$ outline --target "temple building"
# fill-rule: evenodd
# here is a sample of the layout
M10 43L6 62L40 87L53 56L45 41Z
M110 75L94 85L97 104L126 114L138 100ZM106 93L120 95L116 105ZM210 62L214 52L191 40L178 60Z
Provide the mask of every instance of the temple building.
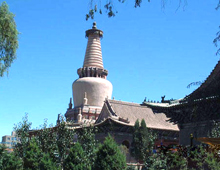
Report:
M86 51L82 68L78 68L77 73L79 78L73 82L72 86L74 107L70 98L69 106L65 114L68 125L78 129L83 126L92 125L98 127L99 133L95 135L98 140L103 141L108 134L109 133L115 136L114 138L118 144L124 144L129 150L132 140L133 127L137 119L141 120L144 119L148 128L152 129L156 133L158 138L155 144L161 144L166 145L179 143L179 129L177 125L168 121L167 116L162 112L154 113L150 107L141 104L119 101L112 99L112 84L107 79L108 71L104 69L102 57L101 45L100 40L103 36L103 31L96 28L96 23L93 23L93 28L86 31L86 36L88 40Z
M220 64L220 60L211 73L207 78L201 85L200 87L190 94L182 99L172 101L168 100L164 100L163 96L161 103L155 103L144 101L143 105L147 106L153 109L154 112L161 112L165 113L168 118L169 116L169 122L174 122L172 123L178 124L180 131L180 144L185 145L190 145L190 136L194 138L194 144L199 144L199 142L195 139L203 137L209 137L213 127L214 122L220 122Z

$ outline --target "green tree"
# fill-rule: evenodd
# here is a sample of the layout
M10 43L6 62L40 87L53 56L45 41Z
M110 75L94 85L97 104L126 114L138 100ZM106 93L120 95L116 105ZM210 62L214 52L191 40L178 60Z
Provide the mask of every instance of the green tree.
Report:
M45 155L45 158L46 160L48 156L54 162L58 163L59 167L62 167L63 165L64 160L67 158L69 150L74 141L74 138L75 134L74 130L68 128L66 124L65 120L63 116L61 116L61 118L60 122L57 126L53 127L51 124L48 128L47 121L46 119L44 123L36 133L36 137L38 142L39 142L39 146L43 153L47 154Z
M4 145L0 145L0 169L3 170L21 170L22 168L22 162L20 158L16 156L13 152L11 153L10 153L7 151L5 146Z
M24 165L24 169L31 170L40 170L38 169L45 170L52 170L56 169L59 170L60 168L56 166L56 162L53 161L48 153L43 153L39 146L39 140L38 142L37 138L34 137L29 141L28 145L27 150L25 154L23 159Z
M31 128L31 125L32 123L28 121L28 115L26 112L25 117L24 116L22 122L20 122L16 125L14 126L14 130L16 133L17 138L19 141L20 142L16 144L14 148L14 150L15 154L22 158L23 160L23 158L26 153L27 147L29 143L29 132Z
M18 32L16 26L16 24L14 18L15 15L9 11L8 6L6 2L2 2L1 6L0 7L0 48L0 77L2 77L6 71L8 74L8 70L11 65L16 57L16 51L18 47Z
M26 152L23 158L24 164L24 169L29 170L38 170L39 168L40 163L41 159L41 151L39 147L35 138L32 138L29 142Z
M200 169L213 170L219 170L220 164L219 160L217 159L219 158L216 152L216 155L214 151L214 153L211 153L205 150L203 146L200 145L195 148L191 149L190 154L189 152L188 162L190 166L189 168L194 168L200 170Z
M143 147L142 146L143 150L140 152L142 152L143 158L144 159L148 158L146 157L149 156L151 154L152 154L153 149L154 145L155 137L151 131L151 130L147 128L146 124L144 119L142 119L140 129L140 137Z
M73 144L74 140L75 133L73 129L71 129L67 128L66 123L63 117L62 116L60 124L55 127L55 132L52 132L56 134L56 139L57 155L59 160L58 161L61 166L62 167L63 167L63 163L66 158L67 158L69 149L70 149Z
M136 121L134 126L133 133L132 149L131 150L132 156L134 156L137 161L142 161L146 160L148 156L152 154L152 152L154 144L155 137L152 132L148 129L144 120L145 119L142 119L141 123L141 127L139 124L139 120Z
M75 134L73 130L68 128L67 127L64 119L62 119L58 126L52 127L53 126L47 127L47 122L46 120L40 129L31 132L35 134L32 137L30 133L31 125L31 124L28 120L28 115L26 114L22 122L20 122L16 125L15 125L14 129L20 142L16 144L14 149L16 154L17 155L22 159L24 163L28 161L36 161L37 165L42 167L44 166L48 166L53 163L57 163L58 164L56 168L57 169L63 166L63 162L66 158L68 156L68 152L71 147L73 143L74 138L74 134ZM30 148L32 148L36 142L37 146L33 149L39 149L41 153L41 155L38 160L36 159L30 160L25 156L32 153ZM30 141L30 137L34 138L35 142L35 143L31 142ZM29 163L34 166L35 162Z
M74 144L70 149L68 157L65 159L63 167L64 167L64 170L91 170L91 166L92 165L88 166L85 160L86 156L86 154L83 149L80 143L79 144L78 142Z
M60 167L56 165L56 161L55 163L53 159L52 160L49 153L42 153L42 156L40 161L39 168L42 170L56 170L54 169L58 170L62 169Z
M60 119L61 119L59 124L54 127L51 124L48 128L47 120L45 118L44 124L40 126L40 127L36 132L35 138L36 138L39 144L39 146L43 153L46 153L45 158L46 160L48 156L54 162L58 163L59 167L62 167L64 161L68 155L69 150L74 141L75 134L74 130L68 128L64 118L62 115Z
M179 149L179 152L171 153L173 152L168 152L166 156L167 160L167 163L168 169L173 170L179 169L184 170L188 169L187 168L187 162L186 158L182 155L181 151Z
M52 125L48 127L46 118L44 122L44 123L37 132L36 137L39 143L39 146L42 151L43 152L47 154L45 155L49 155L50 158L55 162L57 162L57 155L54 153L58 153L57 142L57 136L56 131L53 127Z
M139 130L140 128L140 124L138 118L136 121L133 130L134 128L133 135L133 140L131 145L132 149L131 147L131 151L132 157L133 155L138 162L141 156L140 152L141 148L141 144L139 140L140 136Z
M220 157L216 156L214 155L216 154L207 152L206 154L205 163L204 161L205 165L205 169L214 170L219 170L220 168L220 163L218 159Z
M124 154L120 151L120 149L112 137L109 135L105 140L103 144L99 146L98 152L97 153L97 157L94 165L94 169L97 170L125 170L126 168L126 158Z
M96 159L97 146L97 142L95 138L96 128L92 126L89 127L85 127L81 128L82 129L77 132L78 139L77 139L80 144L81 144L83 149L85 153L85 157L84 161L88 168L89 167L93 166Z
M167 159L166 155L165 155L162 153L157 153L152 155L151 155L148 157L146 163L145 161L145 166L141 169L144 170L152 170L161 169L165 169L163 170L167 169Z

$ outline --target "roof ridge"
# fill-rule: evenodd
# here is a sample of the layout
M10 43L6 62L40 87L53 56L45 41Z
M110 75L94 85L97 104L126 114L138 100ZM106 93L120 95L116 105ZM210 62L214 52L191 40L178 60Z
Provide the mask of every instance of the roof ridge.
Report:
M125 105L127 105L139 107L147 107L145 106L140 105L142 104L129 102L116 100L114 99L115 100L108 99L110 103L120 104Z
M111 114L115 114L117 117L117 115L110 102L109 99L106 99L105 103L107 106L107 108Z

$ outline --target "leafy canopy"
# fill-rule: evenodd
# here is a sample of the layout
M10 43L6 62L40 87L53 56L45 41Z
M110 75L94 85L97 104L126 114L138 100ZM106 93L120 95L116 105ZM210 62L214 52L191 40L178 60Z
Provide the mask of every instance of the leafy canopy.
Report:
M3 170L21 170L22 168L22 162L20 158L16 156L13 152L11 153L10 153L7 151L5 146L4 145L0 145L0 169Z
M102 2L104 1L100 0L89 0L89 4L90 8L88 13L86 15L86 20L93 19L94 19L96 13L102 14L103 6L104 8L104 9L109 18L114 17L118 12L114 7L117 2L122 3L123 3L127 0L108 0L103 3ZM213 42L217 48L219 41L220 43L220 32L219 30L216 34L216 38L213 41ZM140 7L143 1L141 0L135 0L134 2L134 6L135 8ZM161 0L161 5L164 9L165 8L167 1L165 0ZM217 0L217 4L215 9L218 10L220 7L220 0ZM182 1L183 0L179 0L179 6L177 7L177 11L181 5ZM218 48L216 54L216 55L220 55L220 48ZM186 0L183 2L185 7L186 4L187 6L187 0ZM150 0L147 1L150 2ZM103 4L105 5L102 5ZM220 29L220 26L219 27Z
M14 17L15 15L9 11L8 6L6 2L2 2L1 6L0 7L0 77L3 77L4 73L9 71L8 70L9 68L16 57L16 51L18 47L18 32L16 26L16 22L15 24Z
M133 137L131 153L135 158L138 161L145 160L152 152L155 139L155 137L152 132L148 129L144 120L143 118L140 125L139 120L136 121L134 126L133 133Z
M84 127L80 130L77 133L78 139L77 139L78 141L81 145L85 153L84 163L86 164L87 169L89 169L92 165L93 167L96 158L97 146L97 142L95 138L96 128L92 126L88 127Z
M83 149L80 143L78 143L78 142L74 144L70 149L68 157L65 159L64 164L64 170L69 170L67 169L76 170L91 170L91 164L88 168L88 166L85 161L86 154Z

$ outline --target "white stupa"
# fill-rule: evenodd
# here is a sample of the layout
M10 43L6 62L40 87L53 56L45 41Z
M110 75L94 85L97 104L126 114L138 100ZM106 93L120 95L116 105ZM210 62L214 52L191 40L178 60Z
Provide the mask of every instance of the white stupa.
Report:
M94 21L92 29L86 30L86 37L88 37L88 41L84 60L83 67L78 69L77 71L79 78L73 82L72 87L74 103L74 108L72 108L72 102L70 101L69 107L65 115L68 121L69 120L77 121L78 114L82 114L82 120L96 120L100 112L106 98L111 98L112 94L112 85L106 78L108 74L108 71L104 69L103 64L101 46L100 39L103 35L103 31L96 29L96 24Z

